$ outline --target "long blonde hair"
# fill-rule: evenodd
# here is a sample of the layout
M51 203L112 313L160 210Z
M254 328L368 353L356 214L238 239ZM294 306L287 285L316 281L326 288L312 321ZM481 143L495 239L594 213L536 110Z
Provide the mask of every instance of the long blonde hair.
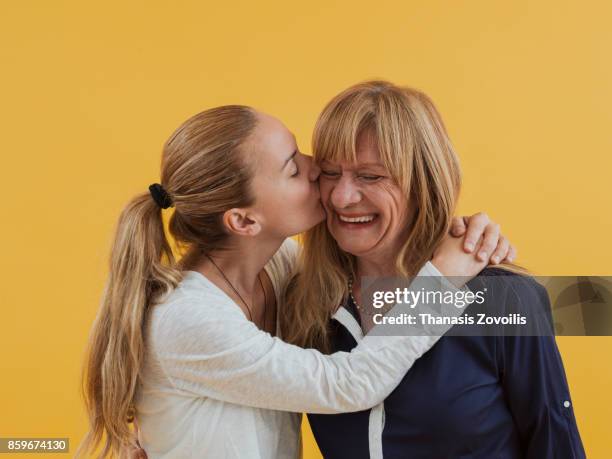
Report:
M407 87L400 87L385 81L367 81L353 86L340 93L327 104L317 121L313 135L313 157L317 163L327 160L356 162L357 138L364 133L372 135L376 141L381 160L392 178L408 198L415 211L406 239L395 260L398 275L413 276L429 260L449 229L456 207L461 185L461 173L458 160L441 117L431 99L421 91ZM296 275L291 280L287 289L285 306L281 309L280 320L284 339L300 346L329 351L328 323L337 306L346 299L348 275L355 275L356 261L354 256L341 250L323 222L302 235L303 248Z
M143 331L148 309L157 300L176 287L183 277L164 231L161 209L147 192L135 196L122 211L116 229L110 257L110 267L99 310L91 331L82 378L82 387L90 428L77 453L77 457L93 453L99 444L104 441L99 459L110 455L123 457L135 440L129 425L134 415L134 398L140 381L145 345ZM221 218L224 210L251 205L254 199L250 186L252 171L242 153L241 147L256 125L256 113L251 107L232 105L206 110L185 121L164 144L161 165L161 184L170 196L175 210L169 221L169 231L181 252L194 247L206 252L223 247L226 237Z

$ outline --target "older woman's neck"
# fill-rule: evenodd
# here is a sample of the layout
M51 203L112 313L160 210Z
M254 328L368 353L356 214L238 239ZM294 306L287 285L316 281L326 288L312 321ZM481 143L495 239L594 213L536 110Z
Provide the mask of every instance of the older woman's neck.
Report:
M357 270L359 276L369 276L373 277L394 276L398 273L395 264L395 257L390 257L387 259L370 259L362 257L357 257Z

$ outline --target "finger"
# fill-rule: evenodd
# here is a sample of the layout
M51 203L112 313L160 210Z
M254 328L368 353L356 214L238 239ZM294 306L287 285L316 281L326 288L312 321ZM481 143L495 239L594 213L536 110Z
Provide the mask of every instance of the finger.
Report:
M506 260L509 262L513 262L516 258L517 253L515 247L512 245L510 245L509 248L508 253L504 260Z
M498 264L502 260L506 258L509 252L510 244L508 240L504 236L500 236L497 247L495 249L491 257L490 262L493 264Z
M489 217L484 213L480 212L468 218L467 227L464 244L464 248L466 252L471 253L474 249L479 239L483 234L486 226L490 223Z
M451 228L450 232L452 236L457 237L463 236L466 230L466 225L465 218L467 217L453 217L452 219Z
M498 224L492 222L487 225L484 232L483 238L483 242L481 246L478 251L477 258L481 261L487 261L492 254L498 243L500 235L500 228Z

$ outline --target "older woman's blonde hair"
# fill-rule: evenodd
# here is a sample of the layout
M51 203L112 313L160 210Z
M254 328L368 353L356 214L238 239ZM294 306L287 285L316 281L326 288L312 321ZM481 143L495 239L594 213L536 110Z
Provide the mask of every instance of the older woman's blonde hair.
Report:
M352 86L339 94L328 103L317 120L313 136L313 157L317 163L327 160L356 162L356 149L358 137L363 134L371 135L376 142L381 160L392 178L405 194L414 210L414 217L410 222L406 239L395 260L398 275L413 276L428 261L450 227L461 187L461 173L458 160L441 117L431 99L421 91L407 87L400 87L385 81L369 81ZM297 273L290 282L286 292L286 302L279 315L284 340L301 346L329 350L328 324L336 308L346 299L348 278L355 275L356 257L341 250L323 222L302 235L303 249Z

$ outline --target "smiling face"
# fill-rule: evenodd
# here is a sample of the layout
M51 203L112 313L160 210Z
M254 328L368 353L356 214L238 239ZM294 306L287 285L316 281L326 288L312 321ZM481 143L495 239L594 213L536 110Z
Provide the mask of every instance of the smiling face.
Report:
M272 237L285 238L304 232L323 220L325 216L320 200L319 188L317 184L319 170L310 157L303 154L298 149L294 135L277 119L269 115L257 112L258 121L247 147L251 153L250 158L254 171L251 187L256 200L251 210L257 217L264 231Z
M369 131L365 131L357 137L356 150L356 163L344 161L340 162L322 161L321 166L320 185L321 197L327 216L327 227L341 249L356 256L373 260L394 259L403 242L411 216L407 196L395 182L380 160L376 141Z

